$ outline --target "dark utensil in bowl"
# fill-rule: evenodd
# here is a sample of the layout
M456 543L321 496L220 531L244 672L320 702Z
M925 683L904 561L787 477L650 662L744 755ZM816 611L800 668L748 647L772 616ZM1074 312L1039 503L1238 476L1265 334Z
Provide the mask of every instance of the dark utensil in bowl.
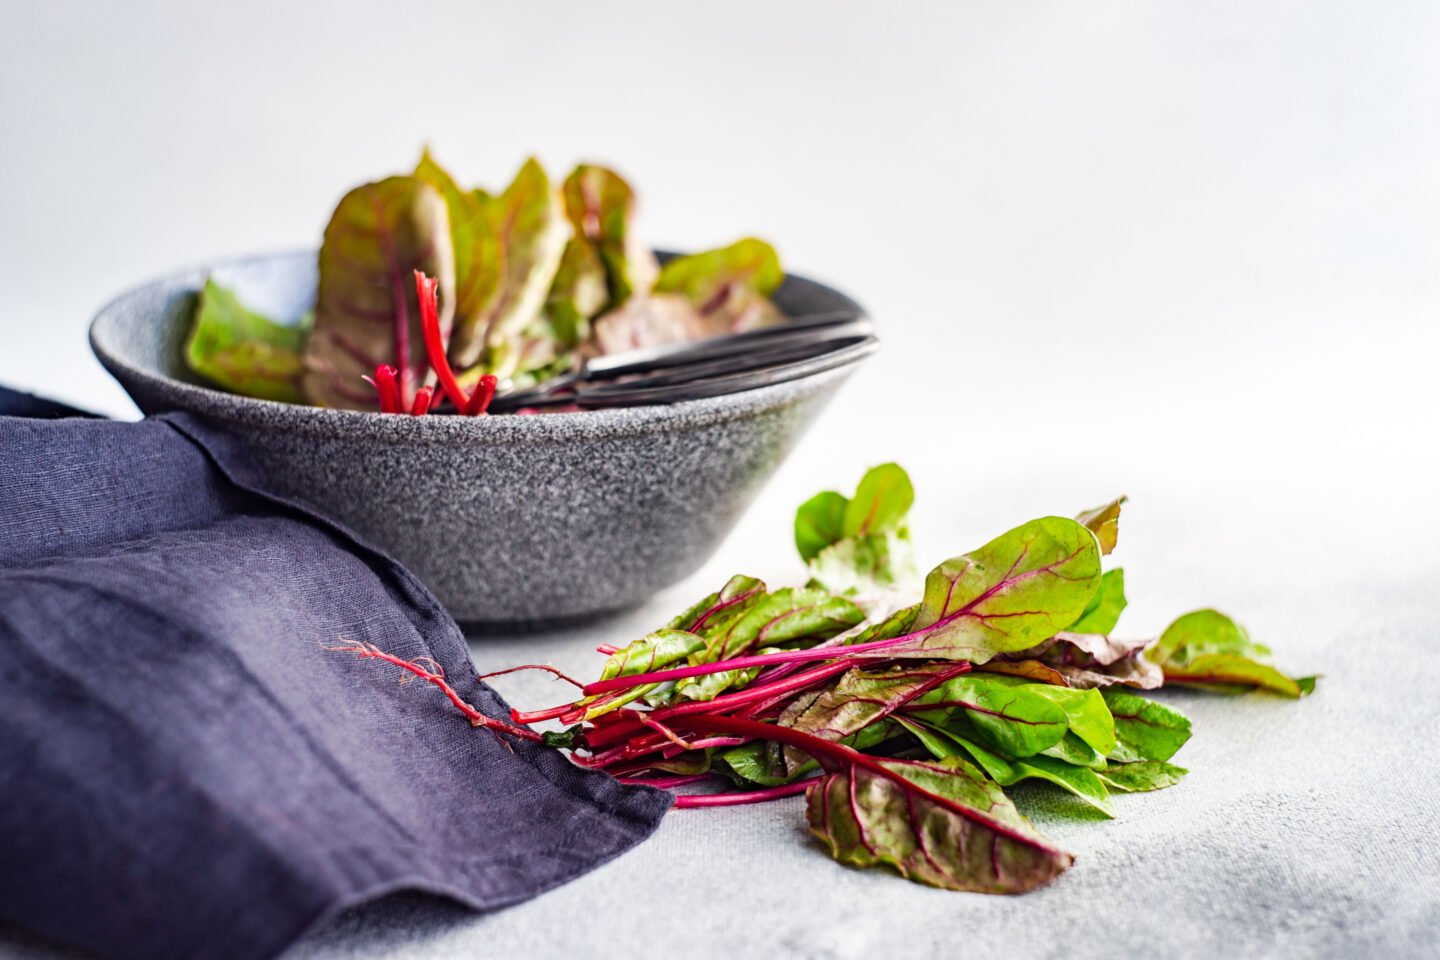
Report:
M208 419L243 439L277 491L315 504L411 568L461 622L506 624L588 617L632 605L695 571L711 554L829 398L875 345L867 334L808 356L785 355L782 379L763 368L728 374L753 380L723 383L727 392L657 405L609 407L606 402L643 403L694 376L698 365L726 360L715 354L650 376L680 381L599 380L577 388L596 409L536 415L411 417L283 404L232 395L208 386L186 367L182 352L198 291L211 274L254 308L279 318L298 318L313 302L317 261L313 251L215 263L177 273L126 293L101 310L90 329L95 354L146 413L185 411ZM828 287L791 274L773 299L783 312L793 317L864 313L852 299Z

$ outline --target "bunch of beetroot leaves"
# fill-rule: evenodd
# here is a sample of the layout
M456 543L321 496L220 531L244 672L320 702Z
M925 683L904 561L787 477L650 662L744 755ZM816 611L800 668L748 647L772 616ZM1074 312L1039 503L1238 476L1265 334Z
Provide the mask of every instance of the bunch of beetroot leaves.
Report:
M599 680L583 686L581 698L555 708L512 714L513 725L493 720L464 705L435 673L368 648L354 648L363 656L382 656L439 685L475 724L570 751L574 763L632 782L672 789L728 786L730 790L681 794L676 806L693 807L759 802L804 792L809 827L839 861L859 866L886 864L913 880L953 890L1017 894L1042 885L1070 866L1074 858L1042 836L1004 791L1025 779L1049 782L1109 817L1116 814L1112 794L1160 789L1178 783L1187 771L1169 761L1190 736L1190 721L1170 707L1130 692L1175 684L1228 693L1261 690L1295 699L1313 690L1314 677L1291 679L1268 664L1268 650L1251 642L1243 628L1214 609L1182 615L1157 638L1126 640L1110 636L1126 603L1122 569L1103 570L1102 558L1115 548L1122 498L1072 519L1044 516L930 570L919 602L906 604L905 585L915 579L906 519L914 494L904 470L889 463L867 472L853 498L826 491L804 504L797 513L794 536L812 577L804 587L773 590L752 577L737 576L659 629L621 649L610 648ZM538 734L527 725L553 719L569 728Z

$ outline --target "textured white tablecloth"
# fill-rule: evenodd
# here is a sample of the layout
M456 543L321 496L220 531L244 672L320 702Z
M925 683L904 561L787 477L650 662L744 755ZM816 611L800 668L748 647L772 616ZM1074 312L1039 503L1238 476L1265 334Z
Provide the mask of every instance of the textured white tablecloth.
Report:
M490 917L404 897L336 918L298 944L286 959L372 957L770 956L1428 956L1440 934L1440 695L1440 403L1440 57L1440 10L1430 3L1297 4L1238 2L1209 4L524 4L5 5L0 31L0 380L125 417L134 410L88 355L83 326L108 295L153 273L212 256L311 244L343 189L410 164L425 138L460 175L496 183L534 149L556 168L587 156L628 170L643 195L645 232L658 246L701 247L753 232L775 240L792 267L838 283L873 309L886 347L845 389L702 574L615 621L551 636L476 640L482 670L542 659L582 674L596 669L595 643L632 640L737 571L785 584L801 577L788 532L793 506L821 487L850 488L866 465L894 459L910 468L919 494L913 524L925 562L966 551L1013 524L1130 494L1118 553L1132 601L1121 628L1141 636L1204 604L1230 611L1293 672L1326 674L1304 702L1173 693L1196 733L1176 759L1193 773L1174 790L1118 798L1115 822L1067 817L1056 794L1036 788L1019 801L1078 861L1050 888L1013 900L948 893L836 865L806 836L801 803L672 813L651 842L574 884ZM565 689L531 677L499 685L517 704L548 705ZM57 956L13 932L0 932L0 957Z

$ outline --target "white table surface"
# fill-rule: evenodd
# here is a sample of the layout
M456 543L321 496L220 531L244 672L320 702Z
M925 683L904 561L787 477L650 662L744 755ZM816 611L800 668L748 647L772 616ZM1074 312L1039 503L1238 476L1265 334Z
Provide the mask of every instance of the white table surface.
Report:
M1173 694L1197 732L1178 758L1193 774L1176 790L1121 798L1116 822L1067 820L1043 790L1021 797L1046 832L1077 854L1076 867L1042 892L1010 900L946 893L835 865L805 837L800 802L671 814L653 840L591 875L522 906L484 917L416 897L345 913L302 940L287 958L612 955L626 949L706 956L836 957L1004 952L1008 955L1427 955L1440 931L1440 766L1432 753L1440 733L1440 403L1440 8L1428 3L584 4L3 4L0 22L0 381L125 418L137 413L88 352L87 319L115 291L173 267L218 256L312 244L343 190L410 165L425 140L462 177L497 185L532 151L556 170L588 157L625 169L642 192L644 233L658 246L698 248L753 233L775 240L789 266L850 290L874 313L886 344L817 423L704 571L634 612L588 629L473 643L482 670L538 659L588 673L595 643L628 641L740 570L783 584L801 578L788 533L793 506L821 487L850 487L867 464L898 459L919 490L913 521L923 561L959 554L1016 523L1130 494L1119 551L1132 601L1121 627L1139 636L1200 605L1233 613L1292 670L1326 675L1306 702ZM544 680L500 684L513 701L539 707L563 694ZM0 956L40 958L59 954L12 931L0 933Z

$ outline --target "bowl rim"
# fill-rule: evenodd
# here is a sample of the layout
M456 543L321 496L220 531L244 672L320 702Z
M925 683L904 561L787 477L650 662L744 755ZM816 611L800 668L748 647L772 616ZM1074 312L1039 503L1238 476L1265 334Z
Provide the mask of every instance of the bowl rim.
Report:
M213 271L284 259L317 256L315 247L215 259L168 272L116 295L97 311L88 328L89 346L101 364L129 392L129 380L137 381L181 410L233 423L273 427L283 424L291 432L425 445L464 441L494 443L577 439L662 432L743 418L769 408L784 405L847 375L874 349L848 355L841 351L839 359L790 380L724 395L668 404L594 409L537 415L407 417L257 399L179 380L157 370L130 362L105 343L109 327L141 300L167 298L174 293L197 293ZM787 273L788 277L811 284L852 304L861 316L869 314L846 293L803 275Z

